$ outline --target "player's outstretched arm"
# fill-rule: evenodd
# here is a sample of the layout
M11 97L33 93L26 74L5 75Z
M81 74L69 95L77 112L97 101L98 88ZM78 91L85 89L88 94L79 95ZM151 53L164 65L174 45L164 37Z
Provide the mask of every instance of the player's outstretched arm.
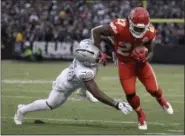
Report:
M119 102L114 100L108 96L103 92L100 90L98 86L94 80L88 80L90 81L85 81L84 83L86 87L94 96L95 97L100 101L105 104L113 107L119 110L125 114L127 114L132 111L132 109L130 105L128 103L124 102Z
M109 25L100 25L102 26L98 26L96 27L91 30L91 34L92 40L94 45L100 49L100 44L102 35L103 36L113 36L113 33ZM107 59L111 58L105 54L107 53L101 52L101 54L100 58L99 63L101 63L105 66L107 62Z

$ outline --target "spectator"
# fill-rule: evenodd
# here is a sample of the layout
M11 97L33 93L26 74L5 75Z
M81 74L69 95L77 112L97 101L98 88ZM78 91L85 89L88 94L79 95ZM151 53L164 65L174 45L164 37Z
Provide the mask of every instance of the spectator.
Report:
M124 18L128 15L131 9L137 6L142 6L142 1L134 1L126 0L112 1L106 2L102 0L96 1L91 1L77 0L73 1L69 0L63 1L61 2L57 0L50 1L34 0L29 0L25 1L21 0L13 1L5 1L5 0L1 2L2 6L2 18L1 23L8 28L6 28L6 33L8 33L10 37L16 38L16 34L19 32L19 28L24 26L25 28L23 33L24 35L24 39L30 41L39 40L52 41L56 40L63 41L65 38L67 36L75 41L80 41L81 39L89 37L91 28L92 28L101 24L107 24L117 17ZM156 1L152 0L148 0L148 10L152 18L184 18L184 8L181 0L178 1L174 0L169 1L165 0ZM170 43L177 44L184 44L184 25L175 23L166 23L162 24L155 24L158 31L157 38L157 42L163 45L169 45Z

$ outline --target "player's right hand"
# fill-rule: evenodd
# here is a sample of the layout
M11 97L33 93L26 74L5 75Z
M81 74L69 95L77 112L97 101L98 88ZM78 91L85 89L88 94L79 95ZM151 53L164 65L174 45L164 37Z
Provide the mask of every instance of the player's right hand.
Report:
M99 59L99 63L103 64L104 67L107 63L107 60L111 58L110 56L109 56L105 53L101 52L100 55Z
M133 111L132 107L126 102L118 102L116 106L117 106L117 110L118 108L122 113L127 114Z

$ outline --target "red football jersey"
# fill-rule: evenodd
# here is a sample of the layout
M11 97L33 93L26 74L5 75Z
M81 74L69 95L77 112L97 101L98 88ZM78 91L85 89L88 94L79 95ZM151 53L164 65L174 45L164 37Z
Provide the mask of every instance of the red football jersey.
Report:
M154 40L156 35L156 31L153 25L151 23L149 26L147 31L142 38L137 38L133 37L129 29L128 19L116 19L112 21L110 24L110 26L114 34L114 47L117 55L118 61L129 62L135 62L135 60L130 56L132 51L134 47L142 45L147 42Z

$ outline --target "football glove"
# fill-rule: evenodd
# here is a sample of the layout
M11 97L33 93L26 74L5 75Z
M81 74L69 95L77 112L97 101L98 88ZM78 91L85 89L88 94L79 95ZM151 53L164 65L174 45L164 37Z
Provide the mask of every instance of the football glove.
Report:
M121 111L122 113L127 114L133 111L132 107L126 102L118 102L116 105L117 109Z
M100 55L99 59L99 63L103 64L104 67L107 63L107 59L108 59L112 58L105 53L101 52Z

